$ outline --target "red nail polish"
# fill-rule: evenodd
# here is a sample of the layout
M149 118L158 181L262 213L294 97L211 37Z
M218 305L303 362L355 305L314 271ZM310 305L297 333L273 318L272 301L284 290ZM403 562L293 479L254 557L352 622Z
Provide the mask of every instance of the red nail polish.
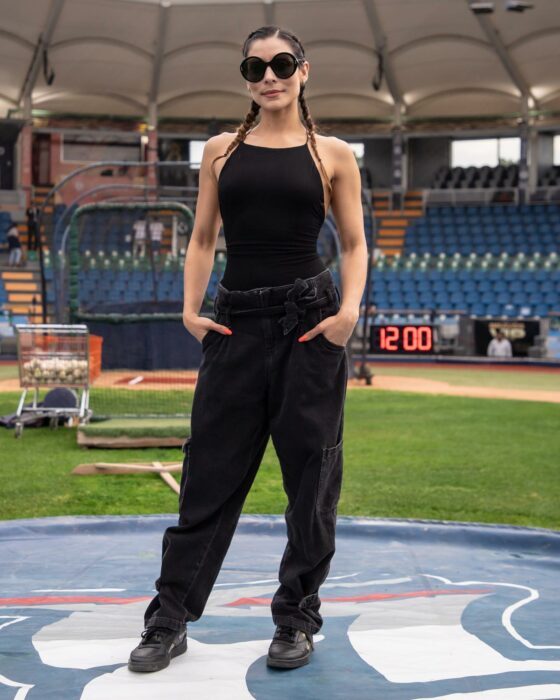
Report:
M305 341L307 340L307 336L305 334L303 335L299 338L298 339L299 342Z

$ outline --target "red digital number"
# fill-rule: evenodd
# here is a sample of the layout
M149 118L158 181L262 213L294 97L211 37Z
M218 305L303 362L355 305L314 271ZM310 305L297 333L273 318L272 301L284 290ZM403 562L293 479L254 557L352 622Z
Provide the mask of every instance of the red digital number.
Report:
M398 351L398 347L399 329L397 326L388 326L380 328L380 348L384 350L391 351Z
M431 328L428 326L405 326L403 334L403 350L410 352L417 351L425 351L430 350L432 346L431 339Z
M413 351L417 350L417 331L416 327L412 326L405 326L403 332L403 350L408 351Z
M430 351L433 347L432 328L429 326L386 326L380 328L380 349L387 351L397 352L401 349L406 352L425 351ZM402 328L402 348L398 347Z
M423 351L427 351L431 350L433 346L432 337L432 328L429 326L420 326L418 329L418 349Z

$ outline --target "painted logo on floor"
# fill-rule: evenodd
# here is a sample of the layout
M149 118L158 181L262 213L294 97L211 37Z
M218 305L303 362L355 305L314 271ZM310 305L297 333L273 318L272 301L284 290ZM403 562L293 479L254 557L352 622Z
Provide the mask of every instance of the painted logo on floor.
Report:
M271 597L278 585L277 578L216 584L200 621L188 624L188 650L160 672L148 674L131 673L126 666L129 653L139 643L144 611L155 590L145 594L120 588L86 589L34 589L25 596L0 599L0 698L14 700L148 700L160 695L168 700L195 698L199 700L279 700L291 695L319 700L350 697L354 700L412 700L422 698L437 700L551 700L560 698L560 644L557 624L534 623L534 610L539 601L538 589L499 580L454 580L429 572L412 577L370 577L356 570L346 575L329 577L321 588L323 627L315 637L315 651L308 665L290 671L267 668L266 655L274 630L270 610Z

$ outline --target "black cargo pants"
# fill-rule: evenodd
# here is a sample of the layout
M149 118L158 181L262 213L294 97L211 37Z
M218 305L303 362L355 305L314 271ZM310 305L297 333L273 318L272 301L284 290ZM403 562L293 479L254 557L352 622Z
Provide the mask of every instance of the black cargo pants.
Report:
M273 622L316 633L321 627L319 587L327 577L335 550L336 511L342 483L343 451L343 419L348 373L345 347L334 344L321 333L311 340L299 342L297 337L340 309L340 294L328 269L311 278L299 278L291 285L229 291L220 282L214 304L215 320L233 329L230 336L211 329L202 339L203 354L192 405L190 437L183 443L184 459L179 498L179 525L167 528L163 537L161 576L154 582L158 593L148 605L144 618L145 626L159 625L178 630L201 616L231 542L248 492L257 473L270 435L280 462L288 506L285 512L288 540L279 569L279 585L271 604Z

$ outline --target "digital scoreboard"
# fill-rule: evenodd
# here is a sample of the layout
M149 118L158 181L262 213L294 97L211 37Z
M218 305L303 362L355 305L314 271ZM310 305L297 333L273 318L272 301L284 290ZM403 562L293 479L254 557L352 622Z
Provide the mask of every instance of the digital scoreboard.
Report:
M371 326L370 344L372 353L381 354L428 354L433 352L434 342L433 326L425 324L384 324Z

